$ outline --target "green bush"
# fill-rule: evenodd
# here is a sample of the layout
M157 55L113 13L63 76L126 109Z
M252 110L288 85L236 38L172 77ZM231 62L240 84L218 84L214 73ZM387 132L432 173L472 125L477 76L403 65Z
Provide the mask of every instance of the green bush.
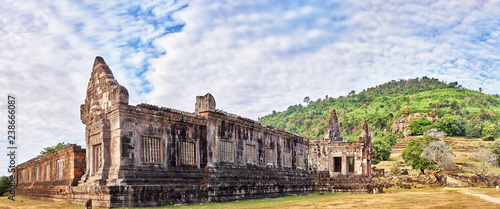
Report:
M443 131L449 136L465 136L465 126L466 124L464 120L459 116L453 116L448 114L443 117L438 119L434 124L434 127L438 129L439 131Z
M483 140L489 140L487 141L494 140L495 136L494 136L496 132L496 126L492 124L490 125L488 125L484 126L481 133L482 133Z
M397 162L394 162L390 169L391 174L395 175L399 175L401 172L401 170L398 166Z
M6 176L2 176L1 178L0 176L0 196L7 194L8 194L8 190L10 186L11 180L10 182L10 178Z
M500 139L495 140L493 143L490 144L490 149L491 149L493 153L497 155L497 160L498 158L497 163L499 167L500 165Z
M482 130L485 124L481 121L472 120L472 121L467 122L466 127L466 137L471 138L478 138L482 136Z
M421 135L424 133L422 128L425 126L431 125L432 123L430 120L425 117L423 117L411 121L408 127L409 128L412 130L412 135Z
M380 160L380 161L387 160L389 159L391 152L391 146L388 141L387 141L382 138L377 138L372 142L373 154L373 159Z
M439 141L439 139L437 138L431 137L427 135L422 136L424 137L420 137L414 138L409 140L406 147L403 151L401 155L404 161L412 166L413 170L414 169L420 170L423 174L424 169L434 169L434 168L431 163L427 160L421 157L421 155L426 146L431 142L435 141Z

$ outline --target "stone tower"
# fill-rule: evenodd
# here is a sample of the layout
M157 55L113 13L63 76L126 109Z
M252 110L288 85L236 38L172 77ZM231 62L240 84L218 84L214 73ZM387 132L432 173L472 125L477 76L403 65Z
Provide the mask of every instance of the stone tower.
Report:
M119 135L119 123L116 122L118 116L112 112L120 106L128 106L129 96L126 88L118 84L113 75L110 69L102 57L96 57L94 63L86 94L85 103L80 106L81 117L82 123L86 125L85 133L87 168L85 173L81 180L82 183L98 185L107 185L110 172L113 173L113 168L117 168L120 164L120 159L117 159L111 154L120 152L119 137L112 137Z
M338 123L337 114L336 116L336 112L335 108L332 112L327 129L325 132L324 137L324 139L328 139L331 141L344 141L343 137L340 136L340 131Z

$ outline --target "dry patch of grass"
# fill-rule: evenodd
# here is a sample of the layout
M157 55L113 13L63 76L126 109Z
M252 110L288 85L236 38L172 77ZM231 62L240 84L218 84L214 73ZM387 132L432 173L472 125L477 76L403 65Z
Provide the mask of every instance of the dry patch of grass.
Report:
M0 197L0 209L21 209L19 208L26 209L59 209L76 208L74 209L80 208L84 208L83 206L73 205L66 202L52 202L36 200L20 197L15 197L15 201L9 200L6 195L2 197Z

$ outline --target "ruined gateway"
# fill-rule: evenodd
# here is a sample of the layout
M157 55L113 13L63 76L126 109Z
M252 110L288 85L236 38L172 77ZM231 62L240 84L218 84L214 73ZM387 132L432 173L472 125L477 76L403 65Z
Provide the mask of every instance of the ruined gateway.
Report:
M97 56L94 63L84 103L81 107L81 119L86 128L85 140L86 150L76 145L69 145L51 153L34 158L18 166L15 172L17 180L16 195L38 199L56 201L62 200L81 205L91 199L93 206L105 207L142 206L154 206L178 203L215 202L274 197L315 192L381 192L381 187L372 183L371 162L372 155L371 138L367 130L366 122L359 141L346 141L341 137L334 109L324 139L307 139L301 135L280 129L216 109L215 99L209 94L196 97L195 112L191 113L147 104L128 105L128 91L115 80L111 71L102 58Z

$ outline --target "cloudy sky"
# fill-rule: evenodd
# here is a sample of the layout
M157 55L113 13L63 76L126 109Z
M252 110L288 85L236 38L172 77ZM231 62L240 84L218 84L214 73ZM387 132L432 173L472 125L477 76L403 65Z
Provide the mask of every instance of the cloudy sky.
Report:
M482 88L485 93L500 94L500 1L455 1L396 0L392 1L285 1L167 1L34 0L0 0L0 94L4 99L0 104L1 128L0 151L4 153L0 159L0 175L7 175L6 138L6 98L9 93L16 95L18 112L18 162L23 162L37 155L44 147L54 145L62 141L84 145L84 127L79 118L79 107L84 101L86 89L95 56L103 56L119 82L129 90L131 104L147 103L194 112L195 96L210 92L215 98L219 109L254 119L266 115L274 110L281 111L291 105L300 103L306 95L313 99L345 95L352 90L358 91L393 80L427 76L450 82L456 81L470 89Z

